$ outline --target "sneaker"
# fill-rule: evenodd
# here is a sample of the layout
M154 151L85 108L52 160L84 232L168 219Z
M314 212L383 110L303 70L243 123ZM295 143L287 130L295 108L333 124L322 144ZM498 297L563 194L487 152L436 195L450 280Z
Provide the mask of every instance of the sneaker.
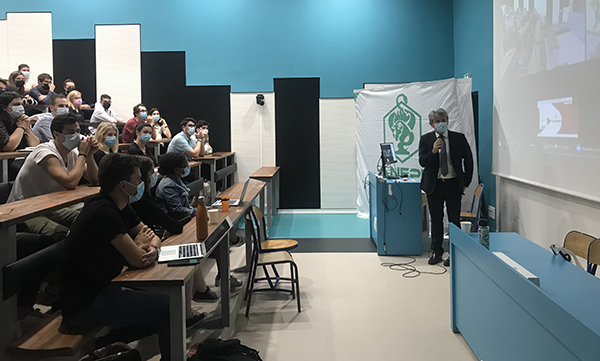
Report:
M238 280L238 279L231 275L230 276L230 287L231 291L234 291L235 288L239 288L242 286L242 282ZM221 279L219 275L218 274L215 278L215 286L218 287L220 286Z
M219 298L219 296L213 290L212 292L208 286L207 289L203 292L196 291L193 296L193 300L197 302L216 302Z
M205 312L201 312L203 313L195 314L191 317L187 319L186 320L186 329L188 329L195 325L205 318L207 315L207 313Z

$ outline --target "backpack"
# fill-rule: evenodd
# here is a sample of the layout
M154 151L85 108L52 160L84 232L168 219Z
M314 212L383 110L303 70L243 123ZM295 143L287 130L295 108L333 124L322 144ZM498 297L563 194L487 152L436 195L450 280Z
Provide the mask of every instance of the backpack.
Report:
M220 339L208 339L199 345L194 355L188 358L188 361L262 361L257 350L251 348L241 344L239 339L222 340Z

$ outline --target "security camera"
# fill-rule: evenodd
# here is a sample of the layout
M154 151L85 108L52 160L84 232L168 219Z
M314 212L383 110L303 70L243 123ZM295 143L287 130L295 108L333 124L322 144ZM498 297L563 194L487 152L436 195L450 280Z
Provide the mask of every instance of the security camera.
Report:
M262 94L257 94L256 98L256 102L258 105L263 106L265 102L264 101L264 95Z

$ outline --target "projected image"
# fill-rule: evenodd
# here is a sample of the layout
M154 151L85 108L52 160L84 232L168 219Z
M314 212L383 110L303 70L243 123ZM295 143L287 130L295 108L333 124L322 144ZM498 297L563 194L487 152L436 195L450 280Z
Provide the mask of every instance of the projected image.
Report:
M501 65L502 75L523 76L582 62L589 59L600 57L600 0L505 0L500 7L503 16L501 48Z
M567 97L565 98L555 99L539 101L537 105L539 112L539 130L538 137L563 138L578 138L578 127L577 110L573 103L573 97Z

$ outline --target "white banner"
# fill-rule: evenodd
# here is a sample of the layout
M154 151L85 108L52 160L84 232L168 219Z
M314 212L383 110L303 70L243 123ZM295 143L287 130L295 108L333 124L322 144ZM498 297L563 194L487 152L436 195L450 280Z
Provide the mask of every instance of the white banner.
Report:
M474 191L478 183L478 176L472 103L471 98L471 79L451 79L428 82L386 85L370 89L354 90L357 139L357 170L358 188L357 211L360 218L369 218L368 189L368 171L378 172L381 151L380 143L393 141L396 151L398 162L388 167L388 174L397 175L406 175L420 180L422 169L418 161L418 146L421 135L433 131L428 120L429 112L442 107L449 113L449 129L464 134L471 147L474 159L474 173L472 181L463 198L462 210L469 210Z

